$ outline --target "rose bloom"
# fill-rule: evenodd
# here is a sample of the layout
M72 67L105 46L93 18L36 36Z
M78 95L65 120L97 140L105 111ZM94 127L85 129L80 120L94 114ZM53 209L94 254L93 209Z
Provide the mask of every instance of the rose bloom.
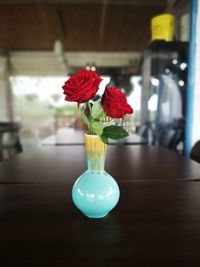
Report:
M78 102L78 104L86 102L94 97L99 88L99 85L102 80L94 71L82 70L80 72L74 75L68 79L65 83L63 87L64 93L66 95L65 100L67 101L74 102Z
M114 86L110 87L106 87L105 91L102 97L102 105L104 110L110 118L124 118L124 115L133 113L133 109L131 107L127 102L126 96L122 91L118 89Z

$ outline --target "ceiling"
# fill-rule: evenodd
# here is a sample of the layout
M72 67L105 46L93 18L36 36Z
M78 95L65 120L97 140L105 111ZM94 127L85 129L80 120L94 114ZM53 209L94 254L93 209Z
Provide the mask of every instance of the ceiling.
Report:
M131 5L135 5L144 6L142 5L149 6L155 6L155 5L159 6L163 5L166 6L167 2L170 1L178 1L176 0L1 0L1 3L13 3L17 4L22 3L26 3L30 4L37 3L50 3L57 4L62 3L66 4L71 3L75 4L79 3L83 3L88 4L88 3L93 4L97 3L100 4L110 4Z
M0 4L0 51L48 51L53 50L55 40L60 39L64 46L65 51L83 51L87 52L92 51L101 52L99 51L112 52L120 51L125 52L131 51L134 52L139 52L144 50L150 40L150 21L152 17L164 11L165 7L165 1L153 0L126 0L122 1L116 0L98 0L88 1L84 0L80 1L76 0L61 1L48 0L50 1L24 1L10 0Z

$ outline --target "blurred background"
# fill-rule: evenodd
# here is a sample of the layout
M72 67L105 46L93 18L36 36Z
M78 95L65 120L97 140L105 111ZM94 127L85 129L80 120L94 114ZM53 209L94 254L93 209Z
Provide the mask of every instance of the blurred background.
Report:
M131 134L140 136L145 144L163 146L173 150L180 154L184 154L184 141L186 106L188 58L188 52L190 13L190 0L74 0L24 1L10 0L0 2L0 128L0 160L8 159L28 146L83 144L83 133L85 128L75 104L65 102L63 93L62 86L69 76L84 68L96 71L104 78L97 95L102 95L106 84L114 85L122 90L127 95L128 101L135 111L134 116L127 117L125 121L125 127Z

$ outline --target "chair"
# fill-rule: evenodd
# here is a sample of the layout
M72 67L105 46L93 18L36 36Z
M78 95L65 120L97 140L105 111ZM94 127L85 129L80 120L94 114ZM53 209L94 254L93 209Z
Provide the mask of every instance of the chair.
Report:
M148 134L148 129L147 125L143 124L145 125L140 125L136 127L136 133L142 137L143 137L147 138Z
M11 157L23 151L21 143L20 144L19 133L20 125L17 123L11 123L1 122L0 125L0 161Z
M195 144L192 149L190 154L190 158L195 161L199 163L200 163L200 141L199 141L196 143Z
M175 134L175 130L173 129L165 129L167 130L163 131L159 138L159 145L165 147L170 148L171 146L171 144Z

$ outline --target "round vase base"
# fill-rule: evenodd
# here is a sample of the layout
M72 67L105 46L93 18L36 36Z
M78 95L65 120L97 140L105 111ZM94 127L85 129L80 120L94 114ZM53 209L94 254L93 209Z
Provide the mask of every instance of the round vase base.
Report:
M84 215L90 218L95 219L102 218L108 215L108 213L103 214L99 215L93 215L84 213Z

